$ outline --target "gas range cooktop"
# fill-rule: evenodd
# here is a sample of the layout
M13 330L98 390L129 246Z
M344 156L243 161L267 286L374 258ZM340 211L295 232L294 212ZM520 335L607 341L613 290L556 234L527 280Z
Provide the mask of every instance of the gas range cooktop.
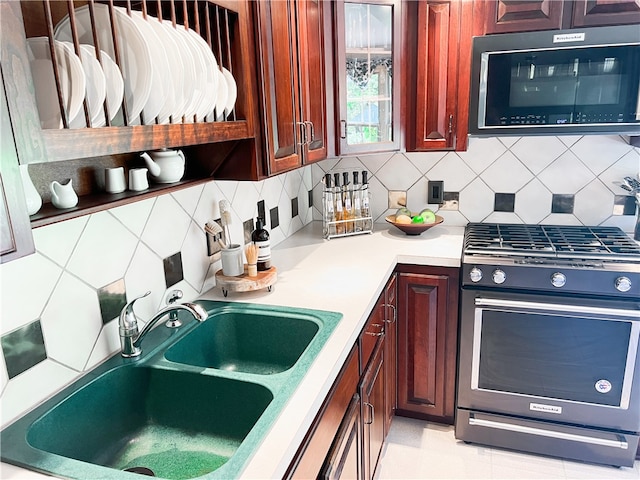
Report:
M596 227L552 225L501 224L483 223L469 223L465 231L464 247L463 252L465 257L481 256L498 258L523 257L533 258L532 262L541 263L546 259L555 263L558 259L571 261L598 260L602 261L640 263L640 246L621 230L616 227Z
M462 287L487 288L505 290L514 289L552 293L574 293L630 299L640 299L640 246L617 227L592 227L576 226L469 223L465 231L462 264Z

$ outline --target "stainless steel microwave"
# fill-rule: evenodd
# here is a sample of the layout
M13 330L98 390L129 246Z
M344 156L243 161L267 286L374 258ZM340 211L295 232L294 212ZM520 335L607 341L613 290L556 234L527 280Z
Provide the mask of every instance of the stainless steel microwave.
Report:
M640 135L640 25L621 26L492 35L474 38L469 121L469 134L474 135L542 135L608 133Z

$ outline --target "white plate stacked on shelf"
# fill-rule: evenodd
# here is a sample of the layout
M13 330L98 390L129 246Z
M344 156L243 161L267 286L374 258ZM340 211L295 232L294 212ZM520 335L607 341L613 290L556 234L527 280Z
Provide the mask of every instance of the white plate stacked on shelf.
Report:
M153 72L151 89L149 97L143 109L142 113L146 124L150 124L155 123L156 117L166 118L170 115L174 107L174 98L173 94L174 90L171 77L169 73L170 67L163 43L156 33L155 29L151 25L143 16L141 12L133 11L131 17L149 45L152 58ZM140 118L135 118L132 124L136 125L140 124ZM125 14L126 10L121 7L117 7Z
M120 107L124 94L124 82L120 71L117 65L109 55L101 49L100 54L100 61L102 70L105 78L106 98L110 122L114 118ZM95 121L92 121L92 127L100 127L106 125L105 115L101 104L101 113ZM97 61L96 49L91 45L82 44L83 49L90 52Z
M224 120L233 109L237 95L237 85L231 73L219 64L210 46L197 32L182 25L173 26L172 22L134 11L129 14L123 7L114 7L113 11L116 24L118 51L116 53L111 30L109 5L95 3L94 8L95 16L94 20L99 46L103 55L102 66L106 80L105 93L112 125L124 125L121 104L125 103L128 115L127 124L132 125L160 123L159 124L201 121ZM86 5L75 9L76 29L79 42L92 48L94 43L89 7ZM94 108L100 92L87 92L91 113L92 126L102 126L106 123L103 107L100 114ZM70 21L67 15L55 28L55 39L61 41L71 41ZM119 89L118 76L113 73L114 66L121 74L124 93L115 105ZM99 76L93 62L85 67L91 70L91 88L99 88L97 80L94 87L93 78ZM76 127L85 127L84 114L72 125Z
M95 3L94 7L96 31L100 47L104 51L119 64L124 82L125 97L128 115L128 123L132 122L139 116L146 104L151 92L153 77L153 69L151 51L143 34L129 15L118 8L114 8L114 14L117 30L117 40L119 47L119 55L116 55L112 36L109 9L108 5ZM89 9L87 5L75 9L76 27L79 43L94 45ZM69 17L67 15L55 28L55 39L61 41L72 41ZM118 124L118 116L113 122Z
M104 73L100 64L95 57L95 49L91 46L83 44L79 45L81 62L85 76L86 82L85 98L87 102L91 124L92 126L99 122L101 116L104 120L104 111L103 106L106 95L106 79ZM87 126L83 108L79 112L70 122L70 128L83 128ZM66 45L74 52L74 47L72 43L68 42L62 42Z
M63 124L57 92L49 41L48 37L36 37L26 39L29 47L29 58L34 84L37 108L39 112L41 127L45 129L55 129L62 128ZM61 94L69 123L80 113L85 96L86 80L81 60L68 45L54 40Z

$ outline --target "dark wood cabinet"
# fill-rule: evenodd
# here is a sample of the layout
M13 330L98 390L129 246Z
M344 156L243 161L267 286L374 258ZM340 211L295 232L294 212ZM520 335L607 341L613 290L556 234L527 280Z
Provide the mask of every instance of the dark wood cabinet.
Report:
M640 4L635 0L532 0L528 1L492 0L483 4L486 9L486 18L485 33L489 34L588 27L618 25L640 23Z
M353 397L341 426L337 434L332 448L326 461L319 478L330 480L358 480L362 478L361 443L362 432L361 421L361 403L359 394L355 393Z
M474 20L478 22L478 16L474 11L472 2L448 1L407 2L410 48L410 76L407 100L407 109L410 113L407 128L407 149L412 151L433 150L467 150L467 141L472 37L474 30Z
M314 0L287 0L281 1L255 2L258 36L258 53L260 65L260 78L262 85L262 113L264 150L269 175L297 168L303 164L326 158L326 128L323 31L322 2Z
M457 345L459 273L457 268L399 265L396 269L398 276L398 414L449 424L453 423L455 407L455 388Z
M30 223L20 176L17 155L7 105L4 88L0 88L0 261L4 263L35 252Z
M383 306L384 310L385 334L384 352L385 384L385 436L389 431L391 422L395 413L397 402L397 275L393 273L388 282L384 292L385 297Z
M363 467L364 479L369 480L373 478L385 437L386 414L385 407L385 384L386 380L384 351L385 339L383 335L378 341L370 361L366 368L361 380L360 391L362 402L363 436Z

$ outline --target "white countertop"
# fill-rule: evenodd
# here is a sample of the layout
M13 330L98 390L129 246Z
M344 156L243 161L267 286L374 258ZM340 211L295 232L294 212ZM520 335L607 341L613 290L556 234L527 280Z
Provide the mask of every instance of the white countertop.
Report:
M276 421L242 475L243 479L282 478L309 427L348 355L389 276L397 263L456 267L460 265L464 228L441 225L428 230L419 236L408 236L388 224L376 224L374 233L327 240L321 239L321 222L313 222L272 249L272 263L278 270L278 279L271 292L265 290L242 293L230 292L226 299L217 287L201 295L202 299L249 302L336 311L344 314L342 319ZM20 468L2 463L0 473L2 479L49 478Z

